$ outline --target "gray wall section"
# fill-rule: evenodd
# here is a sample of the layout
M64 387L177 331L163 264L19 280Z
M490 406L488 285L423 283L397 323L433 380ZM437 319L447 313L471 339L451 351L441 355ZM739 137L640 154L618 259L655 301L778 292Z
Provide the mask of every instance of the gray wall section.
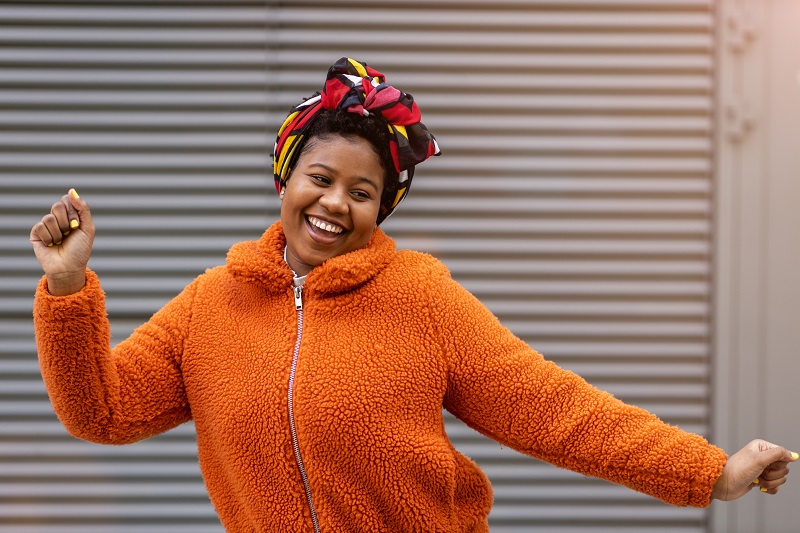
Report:
M798 318L800 314L800 209L799 152L796 145L800 136L800 32L800 3L790 0L726 0L719 8L720 25L718 107L725 112L719 114L716 181L714 317L715 355L714 435L721 445L734 451L758 435L800 452L800 426L796 423L800 392L796 382L800 371ZM800 530L800 486L795 465L789 480L777 497L765 498L755 494L729 504L714 506L711 531L722 533L792 533Z
M29 309L39 269L27 242L29 228L71 186L90 202L99 231L91 264L104 281L115 340L123 338L205 268L220 264L232 242L256 238L277 216L277 199L272 191L269 155L276 128L291 105L320 85L327 66L343 54L359 58L387 73L390 82L414 94L446 155L421 166L408 199L384 227L401 246L432 252L516 333L548 357L617 395L689 430L705 434L709 431L710 222L714 17L711 1L507 1L489 6L478 1L295 2L171 2L167 8L155 2L1 4L0 15L0 333L0 532L220 531L197 467L191 425L142 443L119 448L95 446L68 437L52 413L38 373ZM448 417L448 432L459 449L479 462L493 481L497 498L491 518L492 531L706 531L707 515L704 510L672 508L634 492L550 467L497 445Z

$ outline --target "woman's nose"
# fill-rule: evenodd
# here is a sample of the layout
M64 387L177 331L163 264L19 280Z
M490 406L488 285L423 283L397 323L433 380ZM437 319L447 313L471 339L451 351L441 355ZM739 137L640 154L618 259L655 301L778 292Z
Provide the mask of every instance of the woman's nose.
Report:
M348 212L347 191L338 187L330 187L324 191L323 195L320 197L319 202L325 209L332 213L342 214Z

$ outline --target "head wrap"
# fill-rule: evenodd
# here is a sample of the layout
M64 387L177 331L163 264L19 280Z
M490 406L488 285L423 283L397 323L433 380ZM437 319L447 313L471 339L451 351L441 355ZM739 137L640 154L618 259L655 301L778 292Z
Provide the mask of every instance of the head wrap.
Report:
M323 110L341 110L365 116L376 115L386 120L391 135L389 148L399 179L397 194L392 198L383 200L379 222L386 218L406 196L410 188L415 166L429 157L440 153L436 140L420 120L421 114L412 96L386 84L384 75L363 63L350 58L342 58L329 68L324 89L292 109L278 132L274 150L274 176L276 188L279 192L285 185L305 143L307 130Z

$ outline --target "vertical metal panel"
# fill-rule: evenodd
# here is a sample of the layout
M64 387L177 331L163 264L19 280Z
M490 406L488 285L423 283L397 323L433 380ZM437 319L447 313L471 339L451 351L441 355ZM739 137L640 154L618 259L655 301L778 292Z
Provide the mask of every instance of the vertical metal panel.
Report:
M770 441L796 446L800 439L800 426L785 421L795 419L795 407L800 401L800 391L794 378L800 370L797 347L800 342L800 240L796 237L800 221L800 181L796 178L800 159L796 141L800 136L800 101L796 98L800 71L800 33L796 32L800 17L800 3L781 0L723 0L717 3L719 24L717 114L714 238L716 262L714 272L714 434L721 444L734 450L757 435L766 435ZM732 506L712 506L712 531L718 533L745 533L751 531L783 532L797 529L800 486L795 482L781 488L780 501L746 497Z
M0 531L220 531L197 470L192 427L187 426L140 444L118 448L88 445L67 437L52 414L38 374L29 315L37 266L26 241L30 226L68 187L76 187L92 206L99 232L92 262L108 292L113 338L121 339L204 269L222 262L230 243L256 237L277 215L277 200L270 191L269 154L275 130L289 107L320 85L325 68L342 54L357 57L387 73L391 82L414 94L446 155L420 167L411 195L384 227L402 246L432 252L509 327L545 355L596 384L693 432L709 432L709 277L713 40L712 0L511 0L488 4L476 0L297 2L123 2L100 4L5 4L0 6L0 240L4 255L0 268L0 381ZM447 428L458 448L481 463L496 489L491 531L705 531L705 511L671 508L627 490L549 467L490 442L450 418Z

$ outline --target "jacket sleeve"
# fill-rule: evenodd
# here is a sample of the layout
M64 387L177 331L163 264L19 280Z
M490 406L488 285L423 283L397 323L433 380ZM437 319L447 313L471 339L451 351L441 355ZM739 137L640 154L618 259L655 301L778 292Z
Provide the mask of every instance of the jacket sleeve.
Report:
M35 330L41 373L56 414L69 432L78 438L104 444L122 444L141 440L172 428L190 419L191 415L181 373L181 360L183 344L189 330L192 298L196 283L189 286L128 338L110 349L110 328L105 309L105 298L96 274L87 269L87 281L83 290L68 296L53 296L49 294L45 277L38 285L33 308Z
M445 398L445 408L474 429L516 450L564 468L624 485L674 505L704 507L710 504L711 491L727 459L725 453L702 438L666 424L645 410L622 403L610 394L595 388L578 376L546 360L508 330L469 292L446 275L437 281L431 312L449 368L448 386Z

